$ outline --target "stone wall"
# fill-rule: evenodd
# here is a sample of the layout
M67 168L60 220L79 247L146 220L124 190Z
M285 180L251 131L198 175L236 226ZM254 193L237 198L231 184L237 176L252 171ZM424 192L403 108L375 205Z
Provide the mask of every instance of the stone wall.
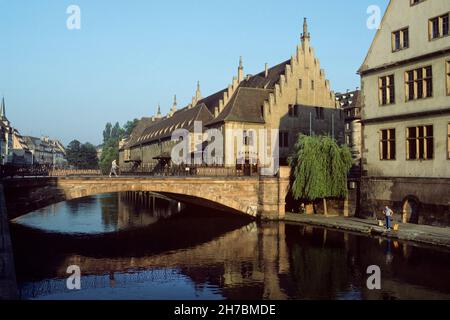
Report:
M7 213L2 185L0 185L0 300L9 299L16 299L18 296L17 288L12 247L9 229Z
M382 211L385 205L391 206L398 218L404 222L442 226L450 226L450 179L418 178L379 178L363 177L361 184L361 215L367 217L377 216L382 219Z

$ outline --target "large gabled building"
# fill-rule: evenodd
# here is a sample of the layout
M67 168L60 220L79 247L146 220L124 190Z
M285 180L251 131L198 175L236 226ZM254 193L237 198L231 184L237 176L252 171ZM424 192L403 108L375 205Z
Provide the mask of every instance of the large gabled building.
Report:
M126 168L133 166L141 170L150 171L160 163L170 161L170 152L175 142L171 141L171 135L174 130L185 127L192 135L195 121L202 121L202 130L217 129L223 134L223 159L214 159L228 167L232 167L240 163L252 165L260 163L260 159L252 153L259 130L280 130L276 136L268 135L266 154L272 154L274 144L279 151L280 163L285 164L300 133L309 134L328 134L343 143L344 117L342 110L336 107L335 94L330 90L330 85L310 43L310 33L305 19L300 43L291 58L271 68L266 65L263 70L255 75L244 75L244 66L241 58L236 75L227 87L205 98L201 97L199 86L189 105L177 111L173 108L167 116L163 117L159 114L150 121L144 118L133 132L128 142L121 148L120 165ZM231 148L226 147L236 143L236 139L241 139L245 149ZM192 144L190 152L195 153L198 149L198 144ZM242 132L242 137L233 136L232 132Z
M363 163L362 201L363 215L381 214L384 205L391 205L405 222L450 225L450 41L449 22L450 2L446 0L396 0L390 2L364 62L359 71L362 83Z
M210 121L213 117L211 113L204 103L200 103L195 106L190 105L180 110L176 110L176 99L170 114L163 118L158 110L157 116L150 118L142 118L133 131L129 139L121 149L119 156L119 166L125 171L132 169L137 169L144 172L153 172L162 168L167 165L171 158L171 151L173 147L177 142L172 140L172 133L176 130L187 130L191 136L189 140L194 141L194 129L195 121L204 124ZM189 152L195 152L196 146L191 144ZM204 126L200 129L204 132Z

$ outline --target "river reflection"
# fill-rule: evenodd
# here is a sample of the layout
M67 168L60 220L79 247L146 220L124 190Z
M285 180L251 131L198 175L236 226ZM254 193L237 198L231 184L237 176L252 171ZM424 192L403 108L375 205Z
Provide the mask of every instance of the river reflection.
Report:
M172 200L159 195L147 192L141 193L125 192L127 193L116 193L102 194L94 196L77 199L55 204L32 213L17 218L12 222L49 232L67 233L76 234L95 234L126 230L144 227L155 223L161 219L167 218L183 209L184 205Z
M450 299L450 252L414 246L407 243L371 238L310 227L280 223L257 223L241 216L188 206L179 210L175 205L175 215L150 224L145 223L139 228L116 227L117 232L81 235L47 233L17 224L11 226L20 291L22 299ZM379 265L382 271L382 290L372 292L366 288L366 268L371 265ZM66 270L69 265L79 265L82 273L81 290L70 291L66 287ZM42 215L41 227L51 223L52 215ZM136 203L119 196L116 205L125 207L120 202L129 202L129 207ZM112 225L120 225L116 214L106 216L114 217ZM92 198L92 206L102 209L97 213L103 216L104 207L98 207ZM84 213L85 208L85 198L79 208ZM109 212L120 211L111 204ZM132 225L137 226L134 218Z

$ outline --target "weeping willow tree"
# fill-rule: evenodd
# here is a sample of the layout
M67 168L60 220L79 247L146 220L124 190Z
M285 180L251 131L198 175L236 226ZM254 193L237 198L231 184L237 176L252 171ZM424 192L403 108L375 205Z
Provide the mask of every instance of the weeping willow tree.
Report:
M327 213L326 198L344 198L348 195L347 184L347 176L353 164L350 149L346 146L339 146L334 139L328 136L309 136L301 135L298 140L295 146L293 155L289 159L289 163L291 167L292 177L291 188L292 194L295 200L303 200L313 202L319 199L323 199L325 212Z

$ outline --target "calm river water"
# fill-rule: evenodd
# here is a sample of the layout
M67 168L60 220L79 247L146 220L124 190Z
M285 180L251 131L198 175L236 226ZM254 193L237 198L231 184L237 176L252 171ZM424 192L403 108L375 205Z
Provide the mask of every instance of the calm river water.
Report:
M450 255L448 251L421 247L406 243L284 223L257 223L245 217L182 204L159 196L138 203L127 194L104 194L57 204L18 218L12 224L11 228L17 274L22 299L259 299L450 299ZM367 266L378 265L382 272L381 290L367 290ZM81 290L69 290L66 285L68 276L67 268L72 265L80 266L81 273Z

